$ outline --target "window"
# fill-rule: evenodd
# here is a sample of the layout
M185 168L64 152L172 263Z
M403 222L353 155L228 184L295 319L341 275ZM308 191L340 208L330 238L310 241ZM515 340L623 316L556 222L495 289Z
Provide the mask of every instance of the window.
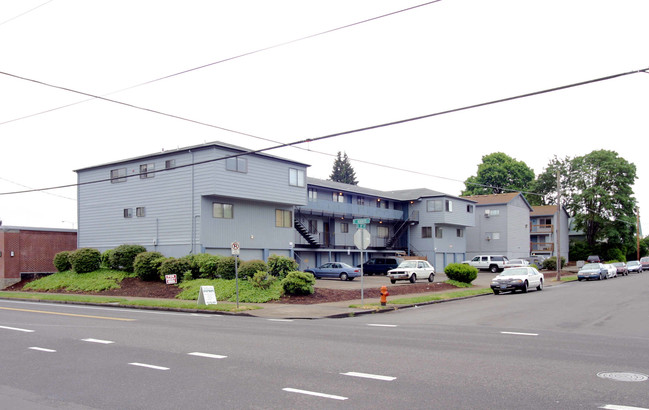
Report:
M293 168L289 168L289 185L291 186L304 187L305 185L305 171L303 170Z
M145 207L137 207L136 210L136 216L139 217L144 217L145 215Z
M378 198L376 203L376 207L379 208L381 207L381 200L382 199Z
M465 230L457 228L459 229L456 230L456 234L458 238L463 238L464 236L464 231Z
M150 163L146 164L141 164L140 167L140 179L142 179L153 178L155 174L152 172L155 168L154 163Z
M452 201L448 200L445 200L445 208L446 212L451 212L453 211L452 206Z
M226 169L230 171L238 172L243 173L247 173L247 158L236 157L226 158Z
M170 169L175 167L175 159L170 159L172 160L166 160L165 163L165 169Z
M365 205L365 198L360 196L356 198L357 205L361 205L361 206Z
M377 237L380 238L388 238L389 234L389 230L388 227L384 226L378 226L377 231Z
M308 200L311 201L316 201L317 199L317 190L313 188L309 188L308 191Z
M233 217L233 205L225 203L218 203L214 202L213 205L213 218L232 219Z
M126 181L126 168L120 168L118 169L114 169L110 171L110 175L111 183L115 183L124 182Z
M485 209L485 215L492 216L499 216L499 210L491 210L487 209L486 211Z
M291 228L292 226L292 211L279 209L276 209L276 218L275 225L276 227Z
M385 201L381 201L381 208L384 209L389 209L389 201L383 200Z
M133 214L133 212L132 208L126 208L123 210L123 214L124 218L132 218Z
M318 233L317 224L317 220L309 220L308 223L308 233L312 234L316 234Z
M427 203L427 211L430 212L441 212L443 209L443 204L442 200L428 200Z
M474 206L470 204L468 204L466 208L468 214L469 213L473 213L474 211Z
M422 238L431 238L432 236L432 227L428 226L426 226L421 228Z
M340 202L340 203L344 202L344 198L343 193L339 193L335 192L332 194L332 198L333 202Z
M348 233L349 231L349 224L347 223L341 223L340 225L340 229L341 233Z
M435 238L439 238L439 239L443 238L443 229L440 227L435 227Z

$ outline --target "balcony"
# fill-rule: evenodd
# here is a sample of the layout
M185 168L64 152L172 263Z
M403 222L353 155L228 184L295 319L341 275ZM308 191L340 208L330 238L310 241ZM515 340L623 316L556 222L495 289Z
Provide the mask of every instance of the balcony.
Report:
M530 231L531 233L544 234L549 234L553 233L554 229L552 224L540 224L536 225L531 225L530 227Z
M554 250L554 243L542 242L531 242L530 247L531 252L553 252Z
M302 214L307 214L327 216L343 216L351 218L358 217L368 217L374 221L380 220L389 221L403 220L403 210L386 209L373 206L353 204L344 202L337 202L320 200L310 202L305 206L297 207L298 212Z

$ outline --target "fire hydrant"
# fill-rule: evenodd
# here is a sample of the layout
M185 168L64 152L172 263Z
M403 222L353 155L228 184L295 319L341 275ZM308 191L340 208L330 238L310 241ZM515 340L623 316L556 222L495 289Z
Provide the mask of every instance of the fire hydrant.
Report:
M381 306L386 306L387 300L387 296L389 296L389 293L386 286L382 286L380 290L381 296L380 300Z

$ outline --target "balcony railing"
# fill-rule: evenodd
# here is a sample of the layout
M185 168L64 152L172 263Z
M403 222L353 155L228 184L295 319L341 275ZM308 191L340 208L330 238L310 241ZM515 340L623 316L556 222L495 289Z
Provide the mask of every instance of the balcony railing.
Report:
M535 225L531 225L530 228L530 232L535 233L551 233L555 230L554 229L552 224L539 224Z
M530 248L531 252L535 252L533 251L540 252L538 251L545 252L553 252L554 248L554 244L553 243L541 242L531 242Z

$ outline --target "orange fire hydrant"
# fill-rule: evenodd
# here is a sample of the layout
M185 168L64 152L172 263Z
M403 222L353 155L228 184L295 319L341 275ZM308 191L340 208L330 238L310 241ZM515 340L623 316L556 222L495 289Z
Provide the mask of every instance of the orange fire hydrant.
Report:
M380 300L381 306L386 306L387 300L387 296L389 296L389 293L386 286L382 286L380 290L381 296Z

